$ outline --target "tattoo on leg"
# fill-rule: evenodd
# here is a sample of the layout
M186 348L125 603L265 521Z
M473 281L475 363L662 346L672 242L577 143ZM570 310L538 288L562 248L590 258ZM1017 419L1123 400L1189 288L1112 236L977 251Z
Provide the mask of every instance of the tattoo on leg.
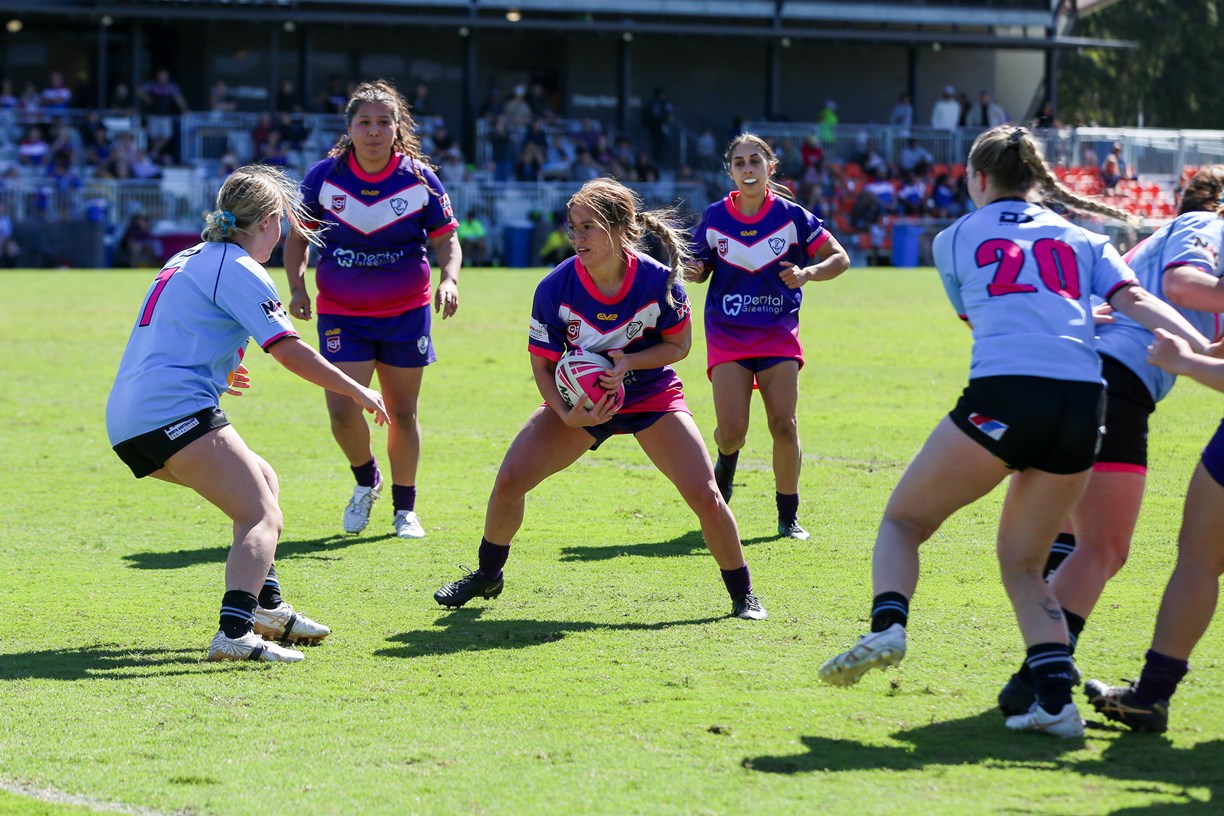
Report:
M1064 617L1060 606L1056 600L1052 598L1046 598L1041 602L1041 606L1051 621L1062 621Z

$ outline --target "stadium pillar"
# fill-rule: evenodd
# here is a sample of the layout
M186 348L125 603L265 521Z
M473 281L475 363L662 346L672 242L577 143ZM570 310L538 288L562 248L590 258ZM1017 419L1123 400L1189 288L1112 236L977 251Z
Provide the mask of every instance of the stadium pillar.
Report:
M906 81L905 89L910 101L911 106L916 110L917 108L918 68L918 50L915 45L911 44L907 48L907 58ZM919 124L916 116L913 121L913 124Z
M1058 56L1059 52L1052 48L1045 51L1045 98L1053 105L1053 109L1057 114L1058 108L1057 80L1058 66Z
M280 85L279 79L277 75L280 61L279 54L279 25L268 26L268 47L269 59L267 83L268 93L268 104L266 109L270 111L275 110L277 95Z
M772 120L776 119L780 116L781 102L782 68L781 64L782 48L777 44L771 42L767 45L766 62L766 85L765 89L766 111L767 117Z
M464 36L462 28L460 35L463 39L463 70L461 100L461 116L460 131L463 142L462 148L465 156L476 156L475 124L479 113L477 109L480 97L477 85L479 57L476 41L478 35L475 30L467 29L468 33Z
M108 65L108 27L105 22L99 21L97 41L97 57L95 81L95 91L96 105L98 109L105 110L108 106L108 91L107 87Z
M618 105L617 111L618 127L621 133L628 134L630 130L630 119L629 104L632 91L632 38L627 35L621 39L618 49L618 78L617 83Z

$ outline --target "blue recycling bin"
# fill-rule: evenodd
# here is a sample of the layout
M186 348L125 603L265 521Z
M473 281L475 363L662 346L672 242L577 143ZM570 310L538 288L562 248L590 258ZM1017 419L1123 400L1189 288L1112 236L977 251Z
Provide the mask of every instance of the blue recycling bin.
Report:
M894 267L911 268L919 266L920 243L923 230L921 226L912 224L894 223L892 229L892 263Z
M533 233L533 226L529 223L512 223L504 226L505 266L512 268L526 268L532 266L531 249Z

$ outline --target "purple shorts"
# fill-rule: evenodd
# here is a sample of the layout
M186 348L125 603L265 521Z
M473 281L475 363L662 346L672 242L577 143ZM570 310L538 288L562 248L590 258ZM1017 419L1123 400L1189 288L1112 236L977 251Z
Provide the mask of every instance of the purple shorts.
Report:
M1207 444L1202 453L1201 460L1206 470L1219 485L1224 486L1224 420L1221 424L1212 438Z
M407 368L420 368L437 361L431 337L431 313L429 304L396 316L384 317L363 317L320 314L317 319L320 351L329 362L362 362L372 360L396 367Z
M794 360L794 357L773 356L775 357L761 357L737 359L735 362L755 374L781 363Z
M584 428L595 440L589 450L596 450L608 439L614 435L627 434L635 434L650 427L661 418L672 412L668 411L644 411L613 415L607 422L593 426L588 426Z

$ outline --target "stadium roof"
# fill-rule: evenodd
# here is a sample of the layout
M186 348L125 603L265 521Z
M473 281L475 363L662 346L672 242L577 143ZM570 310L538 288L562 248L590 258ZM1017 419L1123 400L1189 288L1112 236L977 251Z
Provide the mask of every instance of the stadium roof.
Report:
M1058 16L1066 11L1064 0L860 0L856 2L830 2L826 0L596 0L577 4L571 0L6 0L6 13L92 19L200 20L291 21L302 23L400 25L505 29L511 28L674 35L683 34L835 41L929 43L956 46L1053 50L1069 48L1129 48L1135 43L1063 35ZM1088 5L1112 0L1078 0L1073 5L1082 11Z

